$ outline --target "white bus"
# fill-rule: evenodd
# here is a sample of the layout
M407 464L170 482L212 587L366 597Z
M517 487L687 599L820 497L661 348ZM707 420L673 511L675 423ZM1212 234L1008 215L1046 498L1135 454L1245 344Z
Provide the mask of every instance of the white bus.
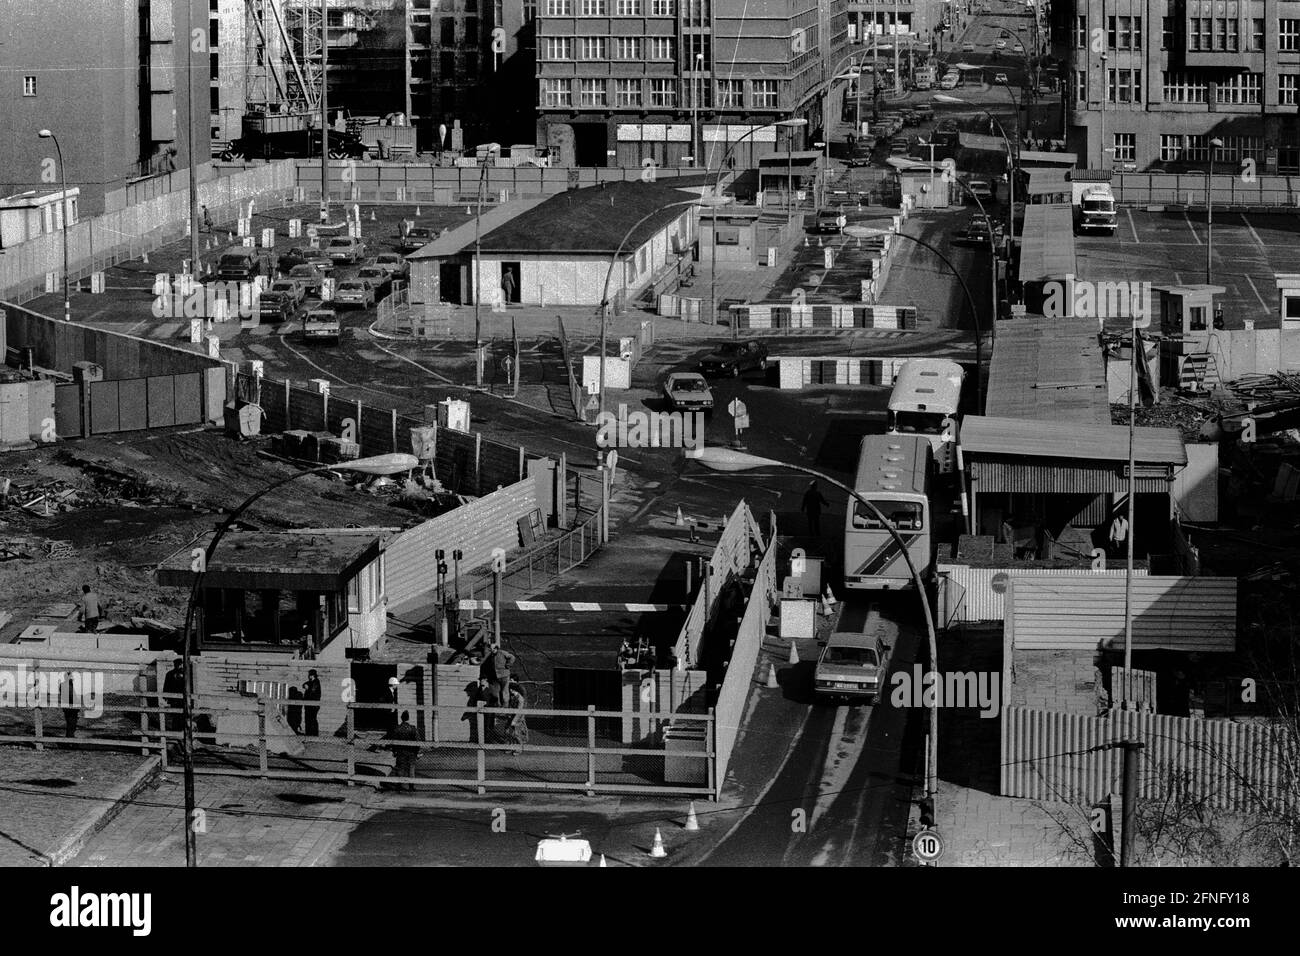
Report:
M941 474L952 473L956 467L955 450L959 435L959 407L964 377L962 367L953 361L937 359L911 359L905 363L896 375L888 406L888 432L892 434L917 434L926 436L931 443L936 471Z
M932 469L931 445L923 435L868 435L861 443L854 490L877 507L896 529L919 573L925 575L931 566L933 554L928 482ZM850 499L846 517L844 559L845 585L852 590L893 590L912 588L914 583L901 549L886 527L856 499Z

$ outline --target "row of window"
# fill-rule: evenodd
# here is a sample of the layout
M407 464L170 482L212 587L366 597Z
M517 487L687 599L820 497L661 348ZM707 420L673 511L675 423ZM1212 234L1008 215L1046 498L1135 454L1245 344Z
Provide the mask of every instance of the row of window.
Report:
M1260 103L1263 76L1259 73L1243 73L1228 76L1216 84L1214 103L1222 105L1250 105ZM1176 72L1166 72L1162 74L1163 86L1163 102L1177 104L1204 104L1208 102L1210 84L1205 80ZM1122 104L1142 102L1142 71L1138 69L1112 69L1107 71L1106 102ZM1297 80L1300 74L1279 74L1279 105L1297 105ZM1080 104L1089 100L1087 71L1075 71L1075 101Z
M556 0L546 0L544 7L546 17L566 17L575 15L575 9L583 16L609 16L612 8L614 16L638 16L647 15L661 17L676 16L676 0L611 0Z
M1211 146L1209 140L1216 137L1206 135L1162 134L1160 138L1160 160L1165 161L1206 161L1210 159ZM1264 159L1263 137L1253 136L1220 136L1223 145L1214 151L1214 160L1238 161L1249 158L1260 161Z
M629 60L676 60L676 37L612 37L596 36L574 37L544 37L542 59L549 61L563 61L576 59L591 60L608 60L612 51L614 59Z
M677 80L673 78L629 79L589 79L547 78L542 81L543 104L550 108L583 107L641 107L670 108L678 105ZM748 107L756 109L777 108L779 104L779 80L751 80ZM746 108L744 80L718 80L716 84L716 101L719 108Z
M1241 21L1234 17L1197 17L1186 20L1187 50L1199 52L1262 52L1265 45L1265 18L1250 18L1249 46L1243 47L1241 40ZM1142 16L1108 16L1106 32L1106 49L1139 52L1142 48ZM1278 50L1285 52L1300 52L1300 19L1278 18ZM1086 15L1076 15L1074 27L1075 49L1102 52L1091 42ZM1167 51L1175 48L1179 17L1162 17L1161 50Z

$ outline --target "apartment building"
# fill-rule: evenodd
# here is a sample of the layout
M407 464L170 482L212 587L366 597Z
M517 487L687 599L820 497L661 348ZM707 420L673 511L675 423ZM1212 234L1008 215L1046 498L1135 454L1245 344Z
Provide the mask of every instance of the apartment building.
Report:
M109 202L122 202L122 188L136 180L188 167L190 139L185 126L194 115L194 150L199 163L209 160L209 68L205 54L192 56L193 75L187 76L187 34L208 24L209 0L137 0L132 3L78 0L43 0L39 3L6 4L0 25L0 196L58 186L62 171L70 188L79 187L82 218L101 213ZM46 127L57 137L66 167L60 172L54 142L37 136Z
M644 164L717 166L731 150L738 166L777 149L798 148L821 137L830 79L847 60L846 0L626 0L541 0L537 25L537 142L549 146L561 164L634 166ZM790 131L765 129L747 136L755 128L793 117L807 119L807 126Z
M1068 146L1090 167L1138 169L1206 168L1212 158L1224 171L1250 161L1258 172L1300 172L1300 139L1297 126L1297 92L1300 85L1300 2L1272 0L1168 0L1139 3L1128 0L1078 0L1072 5L1059 2L1053 10L1053 47L1065 65L1064 88Z

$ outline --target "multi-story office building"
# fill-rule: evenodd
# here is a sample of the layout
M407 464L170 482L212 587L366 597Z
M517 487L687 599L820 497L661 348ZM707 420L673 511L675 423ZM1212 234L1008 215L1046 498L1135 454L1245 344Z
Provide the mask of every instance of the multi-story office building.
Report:
M193 73L187 77L187 35L208 25L209 3L204 0L143 0L87 3L83 0L45 0L29 3L6 3L0 21L0 195L33 190L46 192L60 183L56 149L51 141L37 136L46 127L59 138L69 188L79 187L82 217L103 211L112 195L134 180L187 167L191 140L186 129L193 115L194 151L199 163L209 160L209 57L199 52L190 58Z
M1297 141L1297 91L1300 86L1300 2L1269 0L1076 0L1075 4L1057 3L1053 10L1053 46L1066 67L1064 90L1068 146L1090 167L1147 169L1185 166L1206 167L1211 157L1225 169L1252 159L1260 172L1298 172L1300 163Z
M737 151L738 162L748 162L754 155L813 142L822 136L830 81L847 59L846 0L768 0L762 4L738 0L540 0L537 28L538 142L552 147L562 164L638 166L650 160L662 165L719 165L729 148L752 129L783 119L804 118L808 124L788 134L771 129L750 136Z

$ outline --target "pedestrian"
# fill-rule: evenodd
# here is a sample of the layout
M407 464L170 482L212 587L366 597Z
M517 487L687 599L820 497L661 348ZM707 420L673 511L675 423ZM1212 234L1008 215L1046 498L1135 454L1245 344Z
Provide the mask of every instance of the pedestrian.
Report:
M322 695L320 683L316 669L309 669L308 677L303 686L303 698L308 701L319 701ZM318 715L319 705L304 705L304 713L305 735L310 736L319 736Z
M395 763L394 776L414 779L416 762L419 755L419 748L416 744L420 739L418 730L411 724L409 711L402 711L400 718L400 722L385 735L384 739L396 742L388 747L394 753ZM414 790L414 783L407 783L407 789Z
M802 499L801 508L807 518L810 536L821 536L820 519L822 508L829 503L820 492L817 482L813 480L809 485Z
M211 233L213 226L210 214L206 205L202 205L202 231Z
M183 716L182 709L184 705L180 697L186 693L186 683L182 658L176 658L173 663L173 668L164 676L163 693L170 696L166 697L162 706L166 709L166 717L165 726L168 731L177 731L181 729Z
M80 712L73 675L70 671L65 674L64 680L60 693L60 703L64 705L63 710L65 721L66 737L71 738L76 736L77 726Z
M387 684L383 702L390 705L385 714L385 727L390 732L394 731L399 724L398 715L399 700L398 698L399 680L395 676L389 678Z
M506 717L505 738L508 742L516 744L513 754L521 753L523 745L528 743L529 733L524 712L525 702L521 685L516 682L511 682L509 689L509 696L505 705L514 712Z
M507 304L513 301L516 284L513 273L513 269L507 267L502 274L501 286L503 294L503 301Z
M1113 555L1117 555L1123 552L1126 546L1129 530L1129 523L1123 515L1117 515L1110 524L1109 537L1110 546Z
M483 739L479 740L478 723L479 703L484 708L497 708L501 704L496 685L481 675L478 680L467 688L468 696L467 704L469 708L461 719L470 721L470 742L483 743L490 743L495 741L494 725L498 715L493 713L484 714Z
M498 644L493 647L485 662L488 669L488 680L495 684L498 700L503 702L507 700L511 674L511 669L516 660L515 655Z
M303 697L302 691L296 686L291 686L288 690L288 697L291 702L286 709L287 722L295 734L301 734L302 714L303 706L292 701L301 701Z
M100 599L98 595L89 584L83 584L82 589L83 594L82 601L81 614L84 624L84 632L93 633L97 631L101 616Z

